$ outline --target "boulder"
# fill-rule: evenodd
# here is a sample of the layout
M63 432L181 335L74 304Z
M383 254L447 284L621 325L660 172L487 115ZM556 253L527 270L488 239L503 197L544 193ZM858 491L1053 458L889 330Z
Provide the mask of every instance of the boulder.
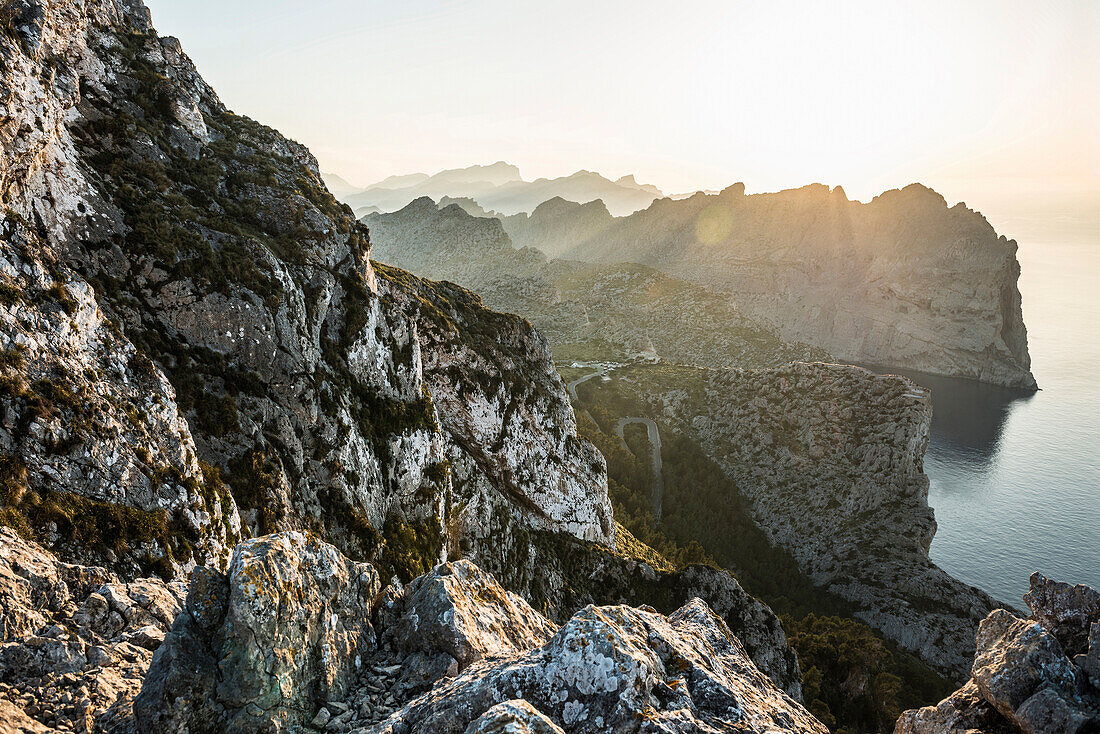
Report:
M1100 621L1100 592L1084 585L1073 585L1052 580L1038 573L1033 573L1030 578L1030 588L1024 599L1034 618L1055 635L1071 655L1086 651L1090 623Z
M894 734L946 734L958 732L982 732L986 734L1015 734L1016 730L982 696L975 682L972 680L937 705L904 711L895 725Z
M944 734L960 732L999 734L1010 732L1076 734L1100 731L1100 638L1100 594L1086 586L1071 586L1033 573L1030 592L1024 597L1033 615L1025 620L1002 608L989 614L979 627L971 681L936 706L903 712L896 725L894 734Z
M464 734L564 734L563 730L523 699L516 699L495 705L468 726Z
M361 663L361 653L373 648L376 638L369 618L380 584L374 567L346 559L331 546L301 532L285 532L246 541L236 546L227 575L206 569L195 572L185 607L155 657L134 707L138 726L145 731L172 732L232 731L247 732L279 731L309 722L322 702L343 698Z
M1076 687L1076 673L1057 639L1036 621L1022 620L1005 610L996 610L981 623L977 637L977 651L972 671L973 678L983 697L1007 719L1026 731L1042 732L1060 730L1049 726L1055 721L1068 721L1075 719L1073 698Z
M439 565L429 573L412 581L405 589L402 596L391 602L393 625L386 633L400 650L444 653L456 660L461 670L482 658L523 652L546 642L555 631L555 626L520 597L502 588L490 574L484 572L467 559Z

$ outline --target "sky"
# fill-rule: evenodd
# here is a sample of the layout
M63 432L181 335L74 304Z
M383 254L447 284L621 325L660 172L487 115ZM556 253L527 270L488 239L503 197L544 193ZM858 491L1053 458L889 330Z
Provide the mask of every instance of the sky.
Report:
M527 179L592 169L613 178L629 173L670 193L721 188L742 180L751 194L819 182L843 186L849 197L867 200L881 191L919 181L971 206L1043 198L1080 201L1100 225L1100 143L1100 2L1023 0L888 2L739 2L731 0L632 1L406 0L146 0L160 34L176 36L229 108L264 122L311 147L325 169L363 186L392 174L424 172L504 160L518 165Z

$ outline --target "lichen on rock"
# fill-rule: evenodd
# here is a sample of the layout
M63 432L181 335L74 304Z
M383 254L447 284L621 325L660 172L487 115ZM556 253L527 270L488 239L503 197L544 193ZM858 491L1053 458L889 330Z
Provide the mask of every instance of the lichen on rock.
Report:
M226 577L205 570L194 576L185 607L156 655L134 707L138 725L148 731L273 731L307 722L323 701L342 698L355 678L362 658L377 640L371 621L372 604L380 588L377 572L368 564L351 562L330 545L295 531L245 541L236 548Z
M936 706L904 712L896 725L895 734L946 734L960 731L1000 734L1009 732L1082 734L1100 730L1100 680L1095 663L1100 657L1100 594L1088 587L1057 582L1036 573L1031 576L1031 587L1025 598L1032 614L1025 620L1008 610L995 610L980 625L970 682Z

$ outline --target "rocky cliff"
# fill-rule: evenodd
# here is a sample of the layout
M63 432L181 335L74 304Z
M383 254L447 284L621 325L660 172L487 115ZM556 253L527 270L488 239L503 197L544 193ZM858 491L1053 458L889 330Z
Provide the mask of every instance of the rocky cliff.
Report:
M607 265L548 259L532 246L516 250L498 219L472 215L458 205L436 206L425 197L392 214L372 214L364 219L370 228L375 257L429 278L450 280L477 291L491 307L525 315L550 342L559 360L627 360L638 358L715 366L770 366L800 359L829 359L823 350L781 341L775 329L747 317L729 295L668 276L653 268L632 264ZM554 204L548 201L538 212Z
M188 703L211 708L226 726L257 719L259 728L301 719L303 708L343 694L373 647L375 592L421 576L447 558L471 558L560 624L582 604L649 603L670 613L701 595L714 607L703 625L764 706L799 713L800 671L775 616L725 572L703 567L676 570L617 527L611 514L603 459L577 432L568 398L545 340L522 318L492 312L466 289L372 262L368 232L321 184L316 161L304 147L224 107L173 39L158 36L139 1L19 1L3 6L0 139L3 224L0 249L0 505L0 591L2 712L28 730L61 724L84 731L130 727L129 701L171 622L199 625L191 641L266 634L307 634L309 655L264 660L264 670L309 677L310 685L277 704L278 694L247 681ZM649 611L622 610L631 620L631 656L646 625L674 625ZM649 691L666 683L643 673L638 706L655 705ZM706 716L732 716L707 702L709 667L697 692ZM256 653L237 650L232 665L255 672ZM292 584L278 605L260 601L280 584ZM233 604L248 606L264 619L233 617ZM269 627L282 611L292 615L297 627ZM663 649L643 653L642 664L662 659ZM179 579L192 579L186 603ZM205 692L203 680L179 681Z
M540 245L563 257L603 263L634 262L650 265L671 275L731 293L748 316L776 325L785 340L812 344L845 361L910 369L1034 390L1017 281L1020 273L1015 242L998 235L982 216L961 204L951 207L934 191L916 184L880 195L869 203L849 201L842 190L817 184L777 193L747 195L739 183L716 195L697 194L685 200L659 199L645 210L617 220L573 204L574 221L558 206L523 220L503 219L517 246Z
M693 370L682 368L641 366L616 370L602 390L613 391L641 415L648 415L665 427L693 436L751 502L753 515L774 543L789 551L813 582L856 605L855 615L953 678L961 678L968 666L977 622L999 605L986 594L952 578L929 560L928 549L937 525L927 501L928 479L922 467L931 419L930 394L903 377L878 376L858 367L798 363L767 370Z
M978 631L970 681L938 705L905 712L897 723L894 734L942 734L963 731L979 734L997 734L1015 732L1059 732L1077 734L1100 731L1100 593L1088 587L1052 581L1037 573L1032 575L1030 589L1024 600L1032 613L1026 619L1000 608L983 620Z
M128 575L155 571L170 577L197 564L221 563L238 537L291 528L311 528L357 556L378 559L386 571L410 579L446 556L448 508L473 499L541 528L613 545L614 533L600 456L576 437L570 409L543 340L522 320L492 315L469 293L438 294L398 273L378 284L366 230L322 188L315 159L302 146L227 110L199 76L174 39L157 37L139 3L17 3L2 43L5 69L3 271L3 455L6 521L76 560L106 564ZM498 343L484 334L508 334Z

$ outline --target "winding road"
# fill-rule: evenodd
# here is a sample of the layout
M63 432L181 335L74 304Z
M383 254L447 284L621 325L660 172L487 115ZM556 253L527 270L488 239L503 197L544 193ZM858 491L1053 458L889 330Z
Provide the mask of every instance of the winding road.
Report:
M661 442L658 428L653 420L643 417L625 417L618 420L616 424L616 432L626 448L624 430L626 425L643 423L647 429L648 437L652 450L651 455L654 478L654 484L652 492L652 500L655 517L660 520L662 510L663 486L661 447Z
M651 460L654 477L654 485L652 491L652 501L654 513L657 519L661 518L663 491L664 487L662 472L661 442L658 427L653 420L643 417L625 417L619 419L616 424L615 430L623 445L629 451L624 438L624 430L626 425L640 423L646 425L648 437L652 450ZM567 383L567 388L570 398L574 401L579 400L576 390L578 385L596 377L602 377L619 365L611 363L579 364L574 363L574 366L585 366L594 368L593 372L571 381Z
M567 388L569 395L572 400L579 400L576 390L576 387L580 384L596 377L605 375L617 365L603 364L597 364L595 365L581 365L584 366L590 366L594 367L595 371L584 376L567 383Z

